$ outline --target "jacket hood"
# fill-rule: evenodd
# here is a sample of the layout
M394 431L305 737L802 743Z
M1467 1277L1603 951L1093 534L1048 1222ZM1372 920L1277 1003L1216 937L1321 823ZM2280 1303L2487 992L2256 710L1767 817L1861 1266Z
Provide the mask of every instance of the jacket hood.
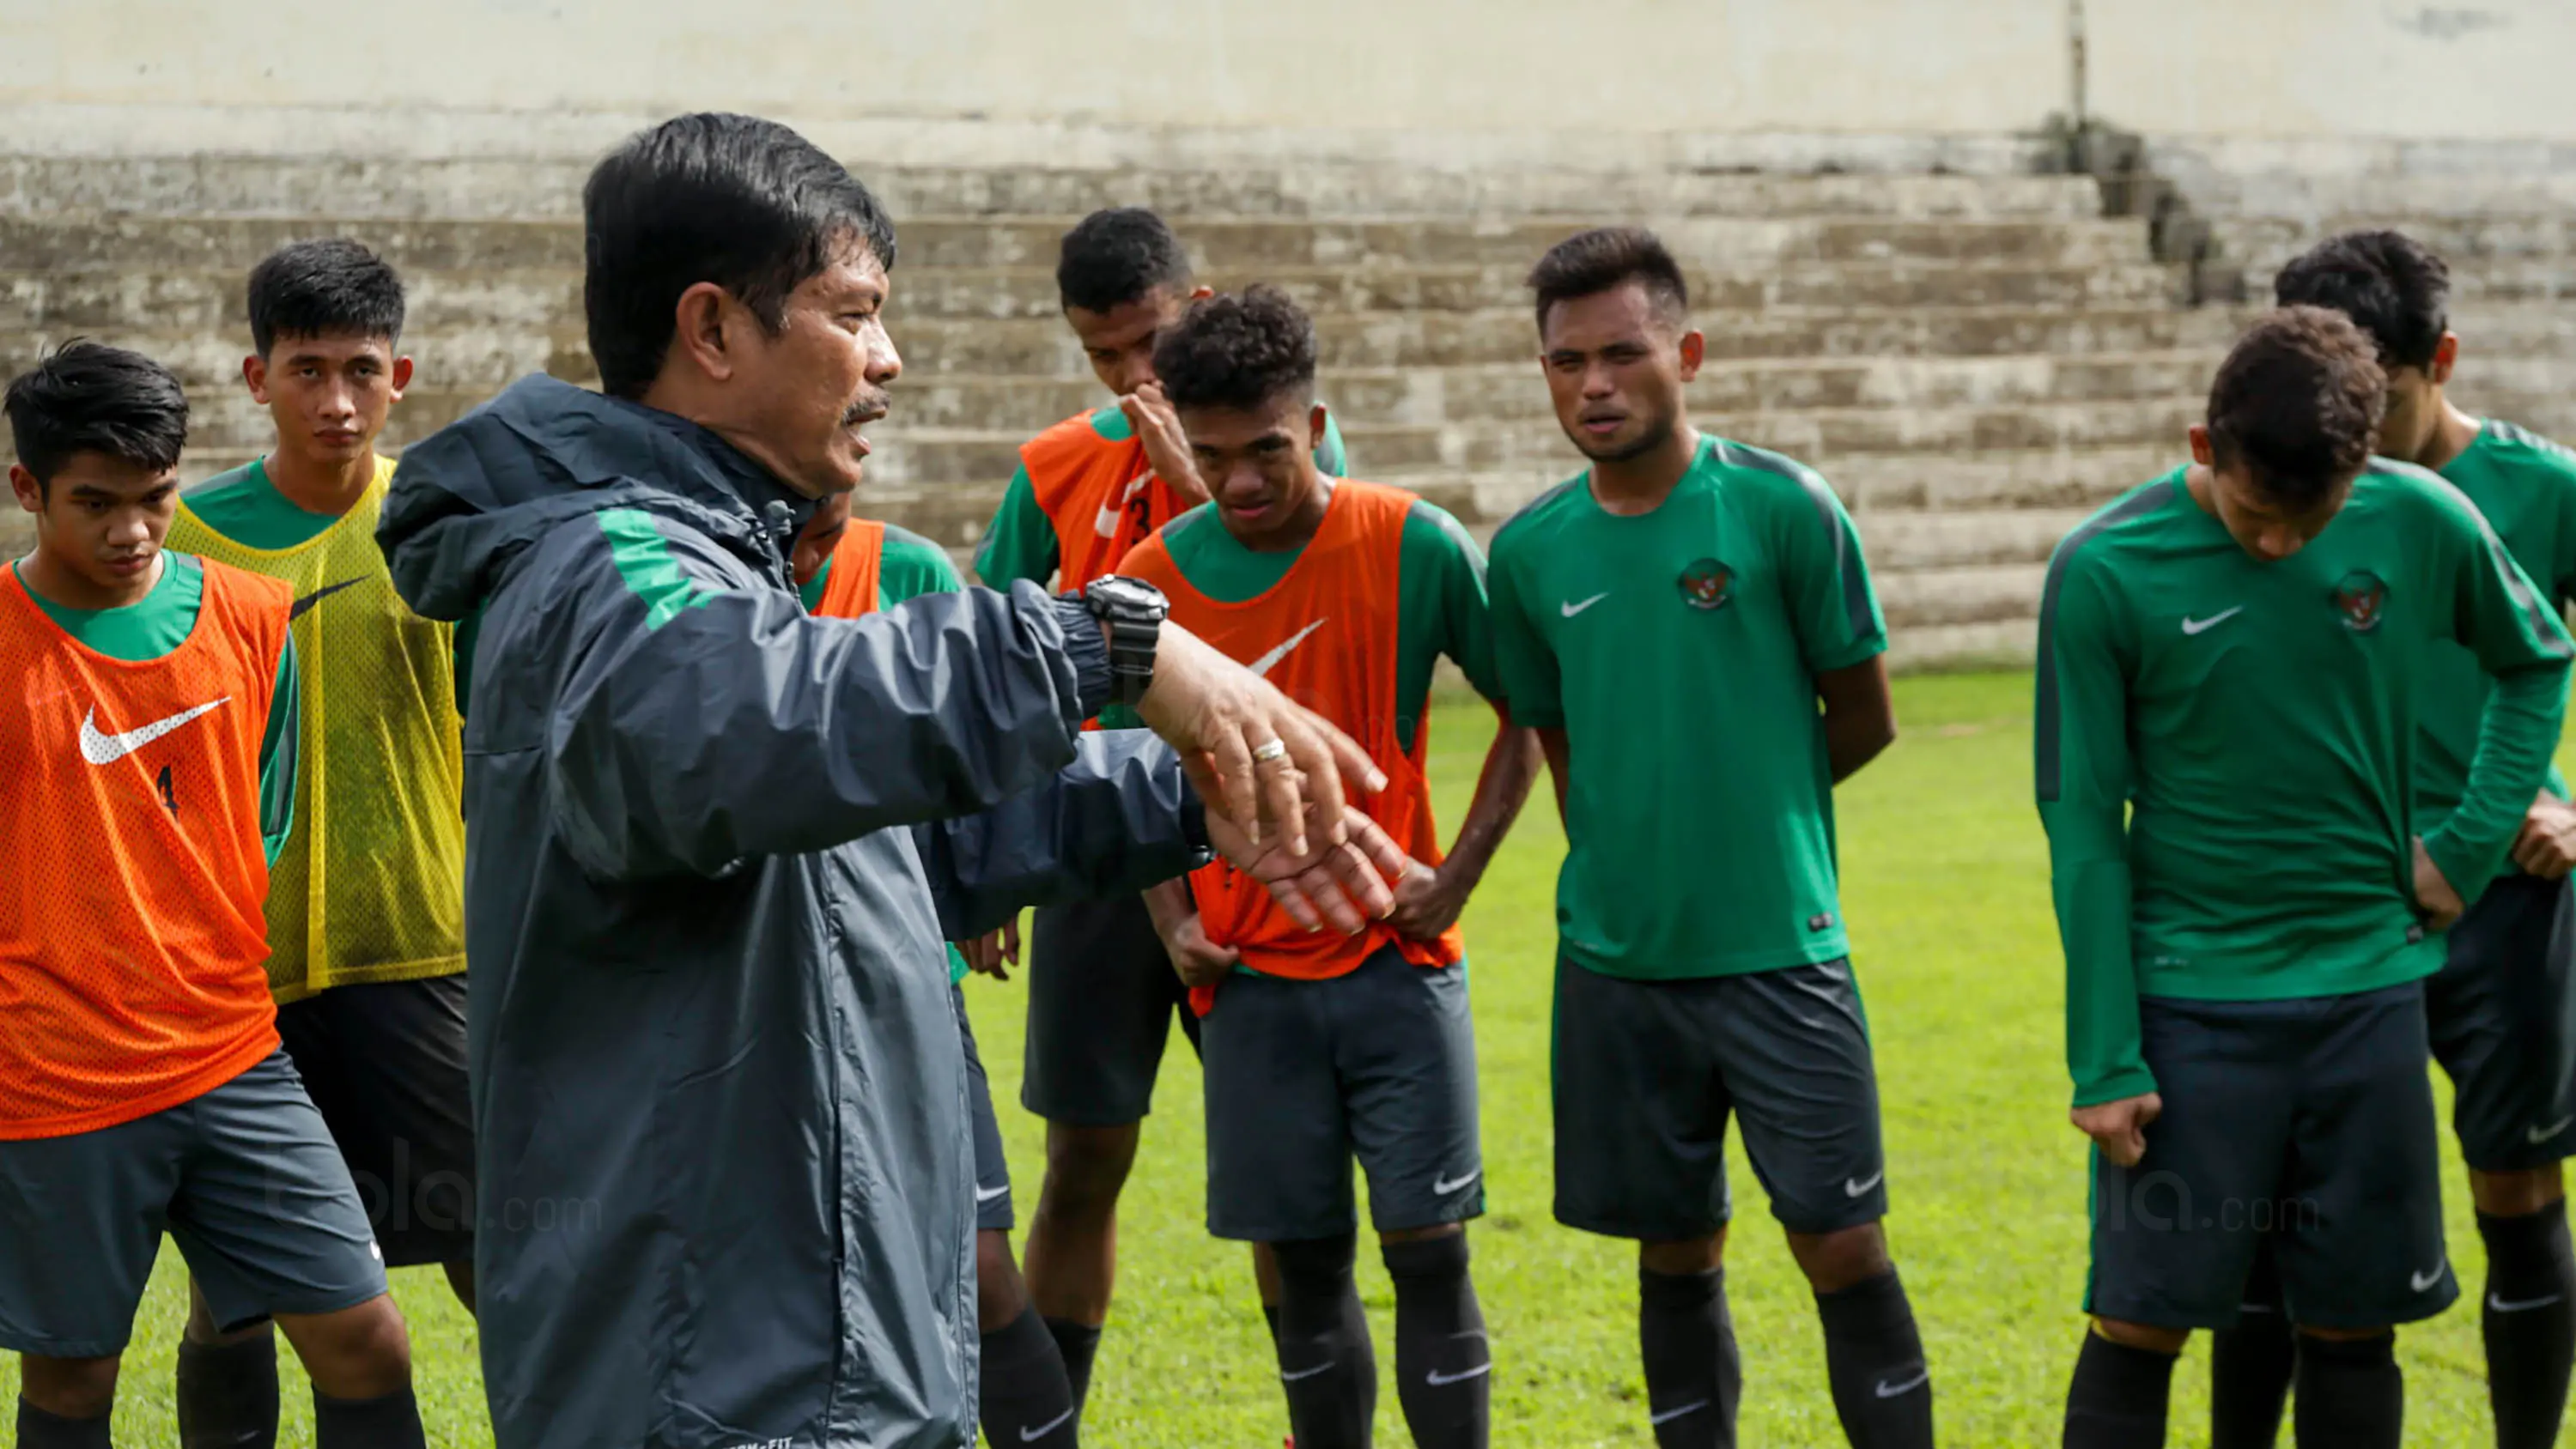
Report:
M433 620L462 620L501 587L514 560L566 520L612 508L638 508L680 521L785 583L787 542L815 508L715 433L676 415L571 385L549 376L532 375L404 452L387 496L376 536L398 592L414 611Z

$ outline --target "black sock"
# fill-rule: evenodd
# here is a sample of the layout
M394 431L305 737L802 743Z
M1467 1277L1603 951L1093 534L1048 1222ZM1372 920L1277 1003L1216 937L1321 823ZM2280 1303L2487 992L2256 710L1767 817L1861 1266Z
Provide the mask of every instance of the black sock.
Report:
M1365 1449L1370 1444L1376 1396L1374 1351L1353 1276L1357 1235L1348 1233L1334 1238L1274 1243L1281 1278L1280 1329L1277 1342L1278 1361L1293 1434L1300 1449Z
M2176 1356L2117 1343L2088 1328L2070 1386L2062 1443L2066 1449L2159 1449L2164 1444L2172 1373Z
M1044 1317L1043 1323L1055 1342L1070 1386L1078 1420L1085 1404L1094 1362L1104 1326L1081 1324L1071 1320Z
M2530 1215L2510 1217L2476 1215L2490 1261L2482 1326L2498 1449L2543 1449L2554 1444L2568 1397L2571 1363L2576 1361L2576 1254L2572 1254L2566 1205L2563 1200Z
M178 1348L175 1378L175 1405L181 1449L273 1449L277 1442L280 1410L274 1334L264 1332L230 1344L200 1344L183 1337Z
M425 1434L413 1390L406 1388L394 1393L367 1399L335 1399L316 1391L314 1395L316 1449L426 1449Z
M1490 1352L1485 1323L1469 1273L1470 1253L1464 1232L1430 1239L1384 1244L1383 1255L1396 1295L1396 1359L1400 1403L1417 1449L1484 1449L1490 1438Z
M1077 1417L1072 1389L1057 1342L1033 1307L1025 1307L1020 1315L997 1330L982 1335L979 1410L986 1435L996 1445L1043 1445L1050 1449L1073 1449L1077 1442Z
M110 1427L111 1414L103 1414L91 1419L73 1420L54 1415L31 1404L22 1395L17 1404L17 1442L21 1449L111 1449Z
M1261 1309L1266 1322L1269 1335L1275 1347L1280 1329L1280 1310L1276 1304L1265 1304Z
M2363 1340L2330 1340L2304 1334L2298 1346L2295 1429L2297 1443L2304 1449L2397 1449L2401 1442L2403 1410L2402 1374L2394 1355L2394 1332Z
M1640 1353L1648 1390L1650 1423L1658 1449L1732 1449L1741 1384L1740 1360L1725 1296L1723 1269L1675 1276L1640 1270Z
M2260 1248L2241 1295L2240 1318L2235 1326L2218 1330L2211 1337L2212 1449L2272 1449L2277 1442L2284 1406L2295 1374L2295 1336L2285 1309L2274 1250L2268 1237Z
M1894 1269L1836 1292L1815 1295L1825 1338L1829 1382L1845 1435L1854 1449L1932 1449L1934 1420L1929 1368L1910 1304Z

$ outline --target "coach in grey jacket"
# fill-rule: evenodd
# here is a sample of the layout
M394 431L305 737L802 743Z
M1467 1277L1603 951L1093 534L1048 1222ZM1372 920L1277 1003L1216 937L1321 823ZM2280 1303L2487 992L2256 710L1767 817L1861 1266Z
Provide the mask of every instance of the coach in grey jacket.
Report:
M789 582L785 547L820 495L851 488L900 363L880 321L894 235L866 189L790 131L743 117L696 116L641 133L600 165L586 190L588 331L609 397L534 377L406 453L379 532L400 591L424 616L465 622L471 1069L481 1174L477 1251L482 1353L497 1442L506 1449L578 1446L962 1446L971 1442L976 1344L965 1076L940 941L982 932L1024 905L1139 888L1203 862L1211 843L1297 905L1351 930L1390 899L1363 852L1392 874L1403 857L1342 806L1335 768L1371 775L1357 749L1185 634L1167 629L1142 714L1182 752L1138 732L1080 734L1109 693L1108 646L1087 609L1032 588L929 596L868 620L810 618ZM1271 803L1270 849L1247 839L1255 788ZM1203 812L1179 762L1227 808Z

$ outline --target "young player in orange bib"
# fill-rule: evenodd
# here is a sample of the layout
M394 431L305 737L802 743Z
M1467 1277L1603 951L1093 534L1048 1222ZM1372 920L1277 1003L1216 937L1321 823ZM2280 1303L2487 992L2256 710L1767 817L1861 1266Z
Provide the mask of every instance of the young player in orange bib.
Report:
M16 1442L26 1449L105 1449L121 1355L164 1231L175 1237L220 1326L274 1318L301 1355L313 1383L320 1446L421 1446L404 1332L352 1177L283 1053L264 971L267 872L293 817L298 688L288 585L160 548L174 512L188 410L175 377L133 352L74 342L10 384L5 402L18 460L9 477L20 506L37 517L37 548L0 574L0 670L14 685L0 722L13 796L0 818L12 861L0 910L0 1346L23 1355Z
M1158 342L1155 363L1212 497L1130 552L1121 570L1163 589L1175 619L1353 735L1391 780L1365 808L1413 858L1390 917L1357 936L1335 940L1302 930L1271 905L1260 885L1216 867L1148 892L1157 927L1203 1021L1210 1231L1272 1247L1282 1279L1276 1351L1298 1449L1348 1449L1369 1444L1377 1387L1373 1348L1354 1284L1353 1156L1368 1171L1372 1214L1397 1293L1396 1364L1403 1414L1421 1449L1478 1449L1488 1441L1490 1359L1462 1225L1483 1210L1474 1053L1459 912L1527 796L1538 762L1534 736L1505 722L1489 752L1468 818L1448 856L1441 854L1424 779L1431 669L1445 653L1488 698L1497 698L1480 554L1454 518L1402 489L1326 477L1312 459L1326 422L1314 400L1315 340L1310 320L1276 289L1201 301Z

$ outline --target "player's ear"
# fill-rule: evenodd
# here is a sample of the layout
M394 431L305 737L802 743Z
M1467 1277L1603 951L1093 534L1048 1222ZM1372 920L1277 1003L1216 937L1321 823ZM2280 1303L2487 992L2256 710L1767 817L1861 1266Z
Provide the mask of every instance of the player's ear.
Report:
M726 327L734 302L724 288L712 282L700 281L685 289L675 305L675 325L671 348L665 358L666 367L673 356L685 356L712 381L728 381L737 368L729 348Z
M1705 354L1705 334L1696 328L1684 333L1679 342L1681 366L1680 377L1686 383L1694 379L1704 360Z
M1212 286L1202 284L1195 287L1189 295L1188 300L1193 303L1211 298L1216 294Z
M2446 330L2439 342L2427 371L2430 379L2435 386L2445 386L2455 365L2458 352L2458 338L2454 332Z
M253 354L244 357L242 364L242 375L251 398L258 405L266 406L270 400L267 395L266 382L267 367L264 356Z
M2207 426L2203 423L2193 423L2188 428L2189 449L2194 463L2202 467L2215 468L2214 448Z
M26 512L40 514L43 510L43 489L33 473L21 464L13 463L8 469L8 478L19 506Z
M1318 401L1310 408L1308 453L1312 454L1321 452L1325 445L1329 423L1329 414L1325 405Z
M404 391L410 386L415 370L414 360L409 355L398 355L392 364L390 390L392 401L399 401Z

